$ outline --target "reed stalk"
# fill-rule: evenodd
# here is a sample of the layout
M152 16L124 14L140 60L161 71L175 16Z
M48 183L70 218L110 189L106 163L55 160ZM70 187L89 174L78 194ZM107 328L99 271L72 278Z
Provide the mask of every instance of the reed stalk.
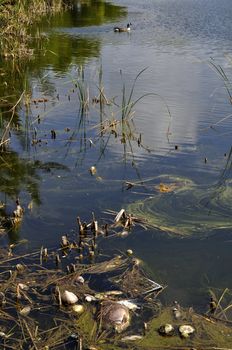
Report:
M58 0L20 0L16 1L0 0L0 55L5 58L9 58L14 59L22 57L31 57L33 53L32 49L30 48L31 34L30 29L32 24L38 21L40 17L46 14L51 14L63 10L67 5L68 1Z

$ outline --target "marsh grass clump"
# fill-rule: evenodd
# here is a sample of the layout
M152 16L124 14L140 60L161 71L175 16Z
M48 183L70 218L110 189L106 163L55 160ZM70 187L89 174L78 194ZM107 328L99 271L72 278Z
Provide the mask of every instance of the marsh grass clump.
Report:
M46 14L50 14L63 10L68 4L61 0L56 1L54 0L32 0L34 1L22 0L16 1L0 0L0 40L1 56L5 58L9 58L13 59L25 57L30 57L33 55L33 51L30 47L30 43L32 39L32 35L30 28L33 23L37 22L40 17Z
M112 276L121 275L122 271L130 271L134 264L131 259L123 256L116 256L112 258L107 258L103 261L88 264L76 263L75 256L79 250L75 247L69 248L69 254L62 258L62 265L68 260L75 263L76 269L66 274L64 264L62 268L57 268L54 263L54 254L60 252L59 248L55 251L48 250L45 257L42 253L44 248L39 251L18 256L11 249L11 254L6 250L0 250L1 261L0 266L0 314L1 338L6 348L33 349L43 349L47 348L58 349L75 343L83 345L83 349L104 340L104 342L108 341L108 337L114 336L113 329L104 330L99 319L99 310L102 310L101 306L106 302L124 310L128 317L131 312L128 307L117 303L125 301L127 293L125 288L120 289L111 283L111 289L108 291L106 280ZM106 287L100 292L91 280L100 280ZM67 296L72 298L72 302L67 301ZM112 319L118 315L111 314ZM75 311L81 309L81 313Z

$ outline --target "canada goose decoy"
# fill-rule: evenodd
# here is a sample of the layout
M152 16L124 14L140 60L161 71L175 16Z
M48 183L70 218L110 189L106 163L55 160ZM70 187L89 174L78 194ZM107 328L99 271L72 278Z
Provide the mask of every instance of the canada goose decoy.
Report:
M131 28L130 28L132 24L130 22L129 24L128 22L127 27L114 27L114 32L129 32Z

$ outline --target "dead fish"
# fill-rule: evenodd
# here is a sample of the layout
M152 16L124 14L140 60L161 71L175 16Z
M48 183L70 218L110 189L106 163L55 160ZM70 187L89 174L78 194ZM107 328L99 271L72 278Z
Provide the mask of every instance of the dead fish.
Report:
M140 308L139 306L132 302L128 300L121 300L116 302L119 303L117 304L123 305L128 308L128 309L133 311Z
M121 341L135 341L139 340L143 338L141 335L129 335L131 336L126 336L121 339Z
M118 333L120 333L127 328L130 324L130 315L129 310L127 307L116 302L108 301L104 301L101 306L100 317L102 321L103 327L108 328L112 328Z
M105 299L111 296L118 296L123 294L122 291L116 290L111 290L113 291L108 291L100 293L96 293L95 296L96 299L101 300Z

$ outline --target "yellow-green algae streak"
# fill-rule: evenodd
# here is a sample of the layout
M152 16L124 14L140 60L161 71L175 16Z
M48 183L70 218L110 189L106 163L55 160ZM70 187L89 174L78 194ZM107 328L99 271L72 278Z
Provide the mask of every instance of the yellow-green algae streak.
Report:
M182 309L182 315L181 319L176 320L173 315L172 307L166 307L161 311L159 316L151 320L148 324L146 333L140 340L132 341L127 341L119 340L125 336L125 334L117 335L106 338L103 337L94 344L97 349L117 350L124 349L144 350L153 349L192 349L201 350L205 349L208 350L216 347L231 350L232 338L232 328L224 322L213 319L196 313L191 309ZM179 326L185 324L190 325L196 330L193 334L186 338L181 337L178 330ZM174 334L171 336L163 336L159 334L158 330L160 326L166 324L172 324L174 328Z
M129 205L127 209L129 212L145 221L147 225L172 234L184 236L189 236L193 234L201 234L206 235L211 233L215 230L226 229L232 228L232 181L228 181L219 186L198 186L189 179L165 175L156 179L156 183L161 183L170 187L170 192L164 192L157 190L158 185L154 186L154 195L146 199L137 201Z
M186 347L200 349L204 348L208 349L212 346L213 347L217 346L224 347L231 346L232 340L232 328L218 321L217 322L213 320L195 313L190 309L183 310L183 316L181 320L174 320L172 308L168 307L163 310L158 318L155 318L150 322L148 331L145 337L138 344L141 349L146 349L167 347L172 347L182 346ZM158 330L160 326L167 323L174 325L175 332L173 336L169 337L164 337L159 335ZM193 326L196 331L186 339L181 338L178 331L178 327L184 324L188 324Z

